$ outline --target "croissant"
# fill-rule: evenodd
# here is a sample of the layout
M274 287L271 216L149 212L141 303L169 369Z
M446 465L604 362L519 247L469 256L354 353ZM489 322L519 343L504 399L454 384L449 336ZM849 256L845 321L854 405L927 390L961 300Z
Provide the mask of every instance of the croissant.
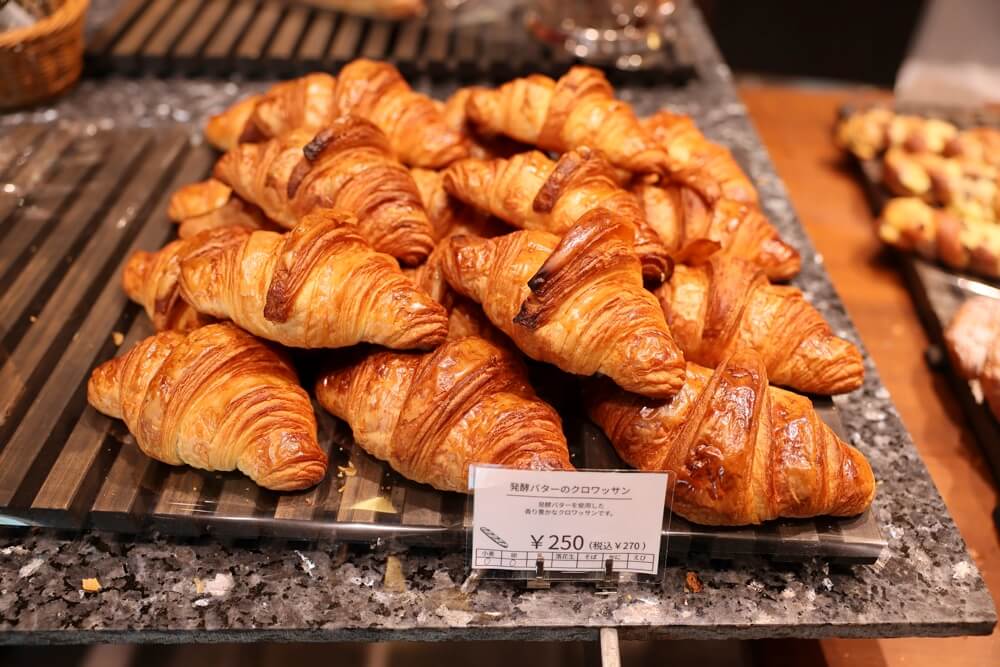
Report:
M210 142L226 151L239 143L263 141L298 129L319 130L343 115L354 115L372 122L386 135L394 153L407 165L438 168L467 155L469 146L462 133L449 127L440 105L425 95L413 91L392 64L360 59L347 64L336 78L319 72L275 85L265 95L243 101L212 119L205 130Z
M742 258L752 262L764 270L768 278L775 280L786 280L794 276L801 268L801 258L796 250L782 240L779 233L756 206L722 199L709 206L695 191L683 186L636 183L633 188L644 207L648 223L675 260L683 262L718 249L724 254Z
M663 307L671 331L687 360L709 367L715 367L737 350L746 347L756 350L761 356L770 381L804 392L818 394L836 394L855 390L862 385L864 372L861 354L853 344L835 336L824 319L796 287L771 285L759 268L744 260L716 255L703 265L695 267L677 266L671 280L654 291Z
M944 333L945 342L954 367L963 378L978 380L984 397L994 415L1000 415L1000 301L989 297L974 297L963 303Z
M177 239L155 253L139 250L129 257L123 272L123 288L129 298L143 307L157 331L170 330L186 331L200 327L213 321L211 317L199 313L181 297L180 286L181 260L189 250L192 242Z
M606 382L589 386L586 397L589 415L604 431L624 461L641 470L673 471L677 476L672 511L697 523L712 525L748 525L782 517L853 516L869 508L875 493L875 482L870 465L859 451L840 440L820 419L807 398L769 386L763 360L753 351L745 348L722 362L714 372L688 362L684 387L672 400L660 401L629 394Z
M635 196L617 185L611 165L596 151L584 147L566 152L555 163L538 150L520 154L508 159L481 160L470 158L455 162L444 171L444 187L453 196L523 229L541 230L563 235L588 211L598 207L607 208L628 219L635 229L634 248L642 263L644 278L659 283L668 277L672 264L666 249L646 222L644 211Z
M891 198L885 206L879 219L878 233L882 241L903 251L913 252L932 260L936 259L955 269L971 271L989 277L1000 277L1000 225L969 217L961 217L947 210L933 208L921 199L913 197Z
M961 131L947 143L944 149L944 155L958 158L963 160L995 166L1000 166L1000 130L992 127L976 127Z
M468 298L457 293L449 286L445 278L442 263L443 254L447 251L447 241L441 241L425 263L417 267L403 269L403 273L409 277L418 288L444 307L448 314L448 339L454 339L469 336L476 336L502 346L510 346L510 340L490 323L478 304Z
M644 130L631 107L626 103L615 99L613 89L602 72L591 67L575 66L557 81L538 74L512 80L495 89L478 88L471 91L466 108L468 117L482 133L503 134L524 143L560 153L585 146L600 150L613 165L637 173L671 174L674 170L683 175L668 153ZM704 195L714 198L719 193L711 189Z
M485 135L478 131L469 118L467 113L468 101L474 91L485 89L478 87L464 87L459 89L454 93L443 103L442 108L446 124L450 128L466 137L469 143L468 156L484 159L489 159L499 157L510 157L514 155L532 149L529 145L524 144L502 135Z
M461 236L448 239L441 260L445 278L455 290L481 304L489 320L504 333L529 357L555 365L567 372L583 375L602 373L629 390L649 396L669 396L676 392L683 380L683 358L671 336L656 298L643 288L640 263L631 248L634 231L627 219L598 207L585 214L562 239L546 232L525 230L488 240Z
M571 470L569 455L559 416L550 406L538 399L528 382L524 368L512 354L484 340L472 336L446 342L432 353L414 354L374 351L321 375L316 386L316 397L322 406L351 425L355 440L372 455L386 461L402 475L442 490L465 492L468 488L468 468L472 463L493 464L525 469Z
M322 209L303 218L301 223L285 235L264 231L250 232L236 228L213 230L188 241L193 247L180 259L180 296L200 313L232 321L253 334L294 348L338 348L368 341L396 349L433 348L447 337L447 314L442 307L413 285L390 256L376 252L358 233L349 214Z
M281 229L276 224L267 219L259 208L246 202L234 194L229 186L215 179L210 179L182 187L171 196L168 209L168 217L179 224L178 235L183 239L192 237L203 231L231 226L243 227L250 230L263 229L275 231Z
M416 264L424 260L433 247L433 229L421 202L419 193L408 171L394 159L384 135L371 123L360 118L344 115L317 134L304 130L297 130L262 143L239 145L228 152L216 163L214 177L230 186L242 197L259 206L268 216L287 228L294 227L301 217L318 208L338 208L357 216L360 232L378 251L388 253L408 264Z
M714 184L722 198L748 204L758 204L758 197L755 187L727 148L708 140L701 132L691 117L662 110L652 116L642 120L643 127L671 156L676 165L674 169L685 174L684 180L691 183L701 183L700 192L710 188Z
M449 195L444 186L444 172L412 167L410 173L419 193L423 205L432 226L434 239L438 241L451 235L460 233L484 236L493 236L509 232L510 228L485 214Z
M213 324L188 332L165 331L145 339L126 354L96 367L88 383L88 402L103 414L124 420L141 450L152 458L173 465L185 464L212 471L240 470L260 486L275 490L295 490L313 486L326 475L327 457L317 444L317 425L309 396L299 385L295 372L287 358L231 324Z

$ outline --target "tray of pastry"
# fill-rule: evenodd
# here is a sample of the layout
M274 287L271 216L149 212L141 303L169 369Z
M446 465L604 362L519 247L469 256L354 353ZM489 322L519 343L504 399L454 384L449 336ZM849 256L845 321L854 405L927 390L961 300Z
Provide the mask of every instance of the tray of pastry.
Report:
M314 70L331 71L361 56L391 62L406 74L469 79L497 79L537 72L557 74L580 59L564 47L538 40L527 30L524 2L429 2L398 0L383 3L359 3L349 0L126 0L118 11L88 42L85 55L88 71L130 75L139 74L198 76L238 74L267 79L305 74ZM684 82L695 72L679 33L670 23L658 40L659 46L637 62L634 55L628 64L609 59L607 67L618 79ZM338 5L359 7L366 4L373 16L356 15L335 10ZM404 12L394 17L391 10L409 7L423 13ZM384 4L390 15L380 18L379 5Z
M441 105L411 88L391 65L360 59L337 72L291 80L240 101L197 128L185 125L105 129L90 125L18 125L0 139L0 262L3 365L0 370L0 509L6 523L50 526L369 541L384 539L453 546L465 539L467 466L482 463L546 469L633 467L679 474L669 531L671 555L821 557L855 563L874 562L886 548L871 506L877 489L870 464L847 442L830 396L859 389L865 373L858 348L836 334L800 289L780 283L798 272L801 259L757 206L755 188L727 149L704 138L691 118L665 110L640 120L595 68L573 68L556 82L541 76L456 92ZM527 94L545 117L518 120L501 110Z
M1000 395L994 387L1000 380L1000 197L998 193L1000 154L1000 115L994 110L902 105L897 108L843 108L837 138L858 164L873 211L879 216L879 236L893 248L918 311L933 343L927 361L945 370L996 480L1000 480Z

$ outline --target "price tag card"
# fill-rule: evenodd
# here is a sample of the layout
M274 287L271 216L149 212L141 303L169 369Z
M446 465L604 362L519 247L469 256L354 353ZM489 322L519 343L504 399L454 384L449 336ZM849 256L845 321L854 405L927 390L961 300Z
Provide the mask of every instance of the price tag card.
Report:
M469 475L473 493L473 512L472 567L478 569L533 571L541 559L545 571L571 572L604 571L609 559L614 571L652 575L658 571L668 474L619 471L544 471L518 470L488 466L474 466Z

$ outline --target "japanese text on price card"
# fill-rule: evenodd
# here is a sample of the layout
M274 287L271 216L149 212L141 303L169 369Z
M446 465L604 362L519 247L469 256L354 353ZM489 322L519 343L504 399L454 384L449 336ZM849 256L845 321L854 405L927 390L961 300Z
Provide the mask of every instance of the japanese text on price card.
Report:
M474 514L472 557L472 568L511 570L534 570L540 560L547 571L603 571L610 559L613 570L655 575L658 568L668 474L600 471L544 471L516 470L487 466L475 466L471 473Z

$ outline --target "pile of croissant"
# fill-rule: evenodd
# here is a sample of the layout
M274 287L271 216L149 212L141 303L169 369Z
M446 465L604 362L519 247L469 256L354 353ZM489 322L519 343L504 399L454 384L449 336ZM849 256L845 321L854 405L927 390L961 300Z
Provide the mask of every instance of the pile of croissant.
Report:
M88 385L91 405L125 421L143 451L161 461L213 470L240 470L266 489L293 490L313 486L326 475L327 458L317 442L315 415L285 348L327 348L313 393L321 406L349 423L358 444L408 478L445 490L464 491L473 462L551 470L572 469L559 414L533 391L524 357L580 377L585 408L625 460L636 468L676 472L675 512L704 524L753 524L776 518L859 514L873 499L875 484L868 461L821 422L807 398L770 384L819 395L852 391L863 383L862 359L856 347L837 336L796 287L771 284L795 276L801 259L762 214L754 187L727 150L706 140L689 118L664 111L640 120L597 69L575 67L557 81L537 74L488 89L464 88L442 103L412 90L393 66L359 59L332 76L321 72L278 84L210 119L205 136L223 152L209 180L187 186L173 196L168 213L179 225L179 238L156 252L139 252L127 262L123 288L145 309L159 333L96 369Z
M880 159L883 184L893 195L883 209L879 222L879 237L887 244L943 263L955 269L970 271L991 278L1000 278L1000 129L979 127L962 130L947 121L915 115L898 114L886 108L875 107L856 112L842 120L837 129L838 143L861 160Z

